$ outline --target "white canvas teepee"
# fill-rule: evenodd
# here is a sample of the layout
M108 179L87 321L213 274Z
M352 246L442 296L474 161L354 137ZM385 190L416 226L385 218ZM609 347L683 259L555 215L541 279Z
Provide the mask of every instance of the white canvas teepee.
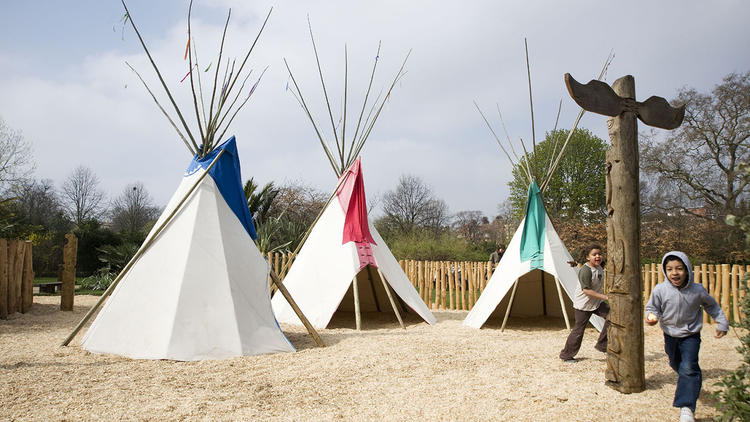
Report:
M357 280L360 307L363 312L380 310L386 312L393 312L382 278L403 302L429 324L435 324L435 319L372 224L368 222L360 160L358 159L342 174L336 199L331 201L318 220L284 280L285 285L304 314L316 328L325 328L337 309L352 310L353 294L353 280ZM283 296L276 294L272 300L273 310L281 323L301 324Z
M529 316L546 315L564 317L567 309L567 315L572 315L572 300L578 280L577 273L578 269L569 265L573 259L559 237L544 209L538 188L534 182L530 187L525 217L513 237L480 297L462 324L475 328L481 328L492 314L503 318L507 311L507 307L511 306L510 316ZM600 331L605 320L593 314L590 321ZM567 300L558 291L559 285L565 293ZM517 280L518 284L514 292L510 292Z
M271 310L268 265L251 238L255 233L242 191L236 145L233 137L203 158L193 160L182 182L144 243L154 240L123 277L82 340L83 347L91 352L117 354L132 358L185 360L219 359L243 355L295 351L280 329ZM197 182L197 187L153 240L154 232L171 214ZM221 156L206 175L206 168L222 150Z

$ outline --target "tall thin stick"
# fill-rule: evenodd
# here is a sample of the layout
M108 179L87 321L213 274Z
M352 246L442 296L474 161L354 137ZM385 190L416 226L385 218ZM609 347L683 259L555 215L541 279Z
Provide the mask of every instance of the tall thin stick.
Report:
M330 120L333 130L334 139L336 143L338 153L341 153L341 147L339 141L329 99L324 79L317 49L315 42L310 20L308 15L308 24L311 40L316 61L317 65L318 72L320 79L329 116ZM338 172L338 174L341 174L345 168L344 167L342 162Z
M136 74L150 95L169 122L177 132L179 136L192 155L196 155L196 150L193 149L175 123L161 105L158 100L153 93L148 85L137 71L126 61L126 65Z
M496 133L476 102L477 101L473 101L475 106L482 117L493 136L501 149L505 154L512 166L516 166L516 164L510 156L507 150L505 149ZM527 178L530 184L531 182L531 175L527 172L525 167L520 166Z
M155 71L159 79L183 126L195 149L198 150L198 146L184 118L171 93L165 82L146 45L134 22L133 18L126 5L124 0L120 0L127 14L127 18L135 32Z
M529 95L531 114L532 143L533 147L535 152L536 144L535 140L534 115L533 102L531 81L529 59L527 41L525 37L524 40L525 50L526 56L527 78L528 79Z

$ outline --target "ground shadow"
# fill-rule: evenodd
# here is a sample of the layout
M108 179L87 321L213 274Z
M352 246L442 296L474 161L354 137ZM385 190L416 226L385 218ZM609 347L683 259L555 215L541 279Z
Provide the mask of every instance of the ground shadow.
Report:
M337 311L325 329L316 329L319 335L326 346L334 345L351 336L367 337L383 335L383 330L388 330L390 334L407 333L409 329L426 323L420 316L413 312L401 314L405 330L397 330L400 326L394 314L382 312L365 312L361 314L361 330L357 331L354 312ZM305 330L284 333L298 351L313 349L318 347L309 333Z
M532 317L523 317L513 316L508 318L507 322L505 326L505 330L520 331L528 332L529 331L558 331L567 329L564 320L561 318L538 316ZM502 326L503 318L489 318L482 327L484 329L495 329L499 330Z

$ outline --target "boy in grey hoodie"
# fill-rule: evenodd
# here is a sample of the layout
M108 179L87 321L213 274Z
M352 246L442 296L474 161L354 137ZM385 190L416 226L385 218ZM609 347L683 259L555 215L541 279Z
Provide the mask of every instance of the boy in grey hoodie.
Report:
M728 321L715 299L711 297L701 284L694 283L692 268L685 253L678 251L670 251L663 258L661 268L666 280L655 287L646 306L646 324L655 325L658 321L664 333L665 351L668 356L670 365L678 374L678 379L673 406L681 408L680 421L694 421L694 413L702 382L702 373L698 363L700 343L700 331L702 327L702 315L701 306L717 323L715 338L723 337L728 332Z

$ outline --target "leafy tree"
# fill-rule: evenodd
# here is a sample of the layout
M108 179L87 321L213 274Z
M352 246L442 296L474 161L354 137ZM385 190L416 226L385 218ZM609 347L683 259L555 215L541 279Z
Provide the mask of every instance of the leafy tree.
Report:
M603 221L606 215L605 188L605 179L606 173L605 162L606 142L585 129L578 128L574 132L562 157L543 195L546 210L552 216L564 219L575 219L594 223ZM567 130L561 129L547 133L543 141L536 145L536 149L529 152L529 163L534 180L541 185L546 178L547 173L568 134ZM517 164L512 171L514 178L509 184L510 190L509 200L512 206L514 215L520 217L524 213L528 191L529 181L522 169Z
M750 315L750 272L741 279L740 287L743 293L740 303L740 309L745 318L736 318L740 322L733 322L732 327L741 329L734 332L741 332L740 343L736 350L743 356L743 362L738 368L722 378L717 384L721 389L713 394L714 398L718 400L716 407L723 413L718 419L724 421L745 421L750 420L750 318L746 317ZM741 217L729 215L726 220L729 225L738 227L746 234L746 247L750 250L750 216L746 215ZM744 165L740 167L740 172L750 176L750 168Z
M291 183L278 187L278 191L265 214L265 229L262 225L258 228L259 240L255 242L264 250L268 251L277 250L295 250L304 234L313 223L325 204L328 198L327 194L310 186L297 182Z
M22 133L9 127L1 117L0 119L0 187L7 187L8 184L12 185L21 181L28 177L33 172L34 168L32 145L23 137Z
M95 220L87 220L77 226L73 232L78 238L78 253L76 270L78 275L87 276L95 273L99 268L103 266L99 258L101 254L100 248L106 245L112 245L116 246L122 244L122 238L110 230L103 227L99 221Z
M742 215L742 202L747 200L749 176L738 169L739 163L750 161L750 71L743 74L730 74L708 94L702 94L691 88L681 89L672 103L686 104L685 120L679 128L671 132L661 141L652 136L643 143L641 158L641 168L643 173L659 182L657 195L652 202L665 211L679 211L710 219L730 214ZM705 212L706 207L717 212Z
M64 240L64 234L71 230L72 223L66 218L52 181L48 179L39 180L27 179L17 183L11 191L13 198L8 207L12 215L9 226L1 234L6 237L16 237L30 239L34 244L33 266L36 273L40 275L55 276L62 261L62 247Z
M84 166L79 166L72 172L64 182L62 188L63 196L67 201L62 204L68 216L75 224L80 225L88 220L98 218L103 214L104 194L99 188L99 180L95 173L89 168Z
M125 187L120 196L114 199L111 206L111 217L112 229L116 232L125 232L137 236L135 237L145 239L145 233L151 223L158 218L160 211L141 182L137 182Z
M253 177L245 183L243 188L250 213L256 226L263 225L267 219L273 202L276 197L279 193L279 189L274 187L273 182L269 182L258 192L259 185L255 183Z

